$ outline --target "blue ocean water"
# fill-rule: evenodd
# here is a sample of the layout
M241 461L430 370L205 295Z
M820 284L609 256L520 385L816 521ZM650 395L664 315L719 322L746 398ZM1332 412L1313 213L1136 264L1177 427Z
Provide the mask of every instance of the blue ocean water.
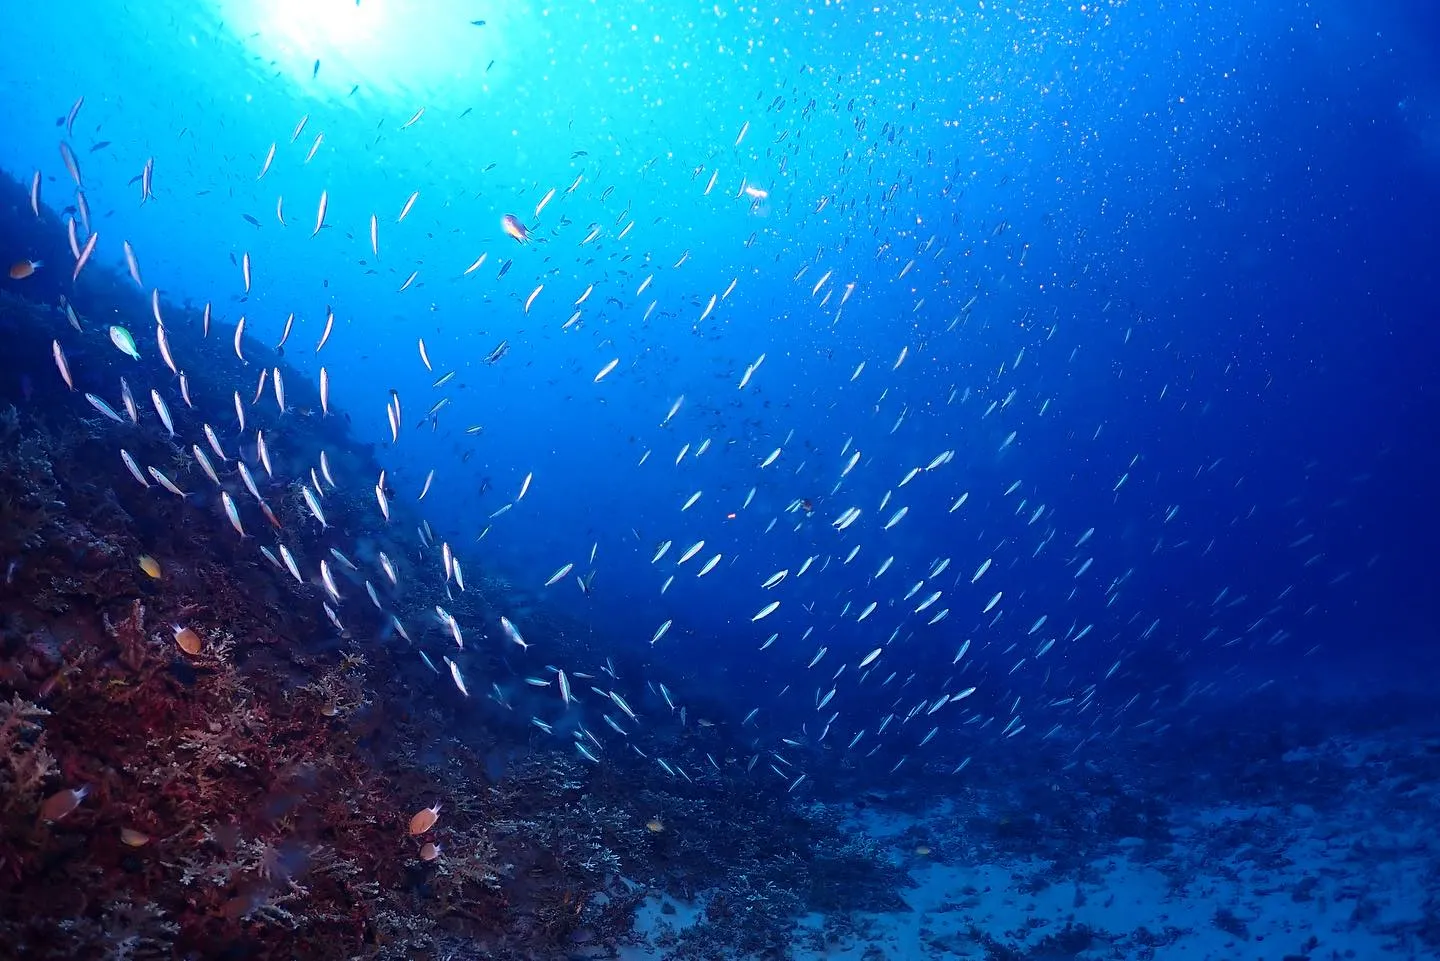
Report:
M668 772L667 782L746 778L782 803L835 803L903 790L910 808L947 809L1019 762L1037 783L1144 745L1184 752L1243 717L1275 731L1345 715L1366 731L1369 706L1419 694L1403 724L1423 726L1436 672L1437 402L1432 384L1440 166L1440 17L1402 4L1001 3L784 6L216 0L131 7L84 2L28 15L0 71L7 106L0 166L20 187L10 217L51 231L6 239L12 293L56 303L100 272L131 285L122 241L134 251L137 303L159 291L193 345L202 305L212 305L210 336L179 364L206 401L177 451L201 444L200 420L253 453L256 423L284 451L288 424L255 379L284 361L294 416L316 425L320 377L356 462L372 456L397 517L386 521L370 474L315 479L317 450L294 450L289 490L343 491L344 538L316 539L295 604L330 602L314 568L332 546L365 567L331 609L358 643L400 647L390 613L429 656L454 730L540 720L555 739L525 748ZM127 325L145 358L134 383L146 431L163 430L143 398L156 387L180 410L179 387L157 361L152 318L90 311L84 336L55 324L78 386L120 408L103 326ZM426 590L365 598L384 544L402 544ZM30 355L6 357L11 382L57 378L44 336ZM274 541L242 487L225 485L242 507L249 560ZM489 593L481 615L440 560L441 543ZM220 503L197 497L207 533L238 559ZM114 456L93 466L96 484L132 484ZM59 226L95 248L82 274ZM257 412L247 433L234 422L232 390ZM454 611L468 648L456 648L436 604ZM76 418L95 414L77 393L60 398ZM86 211L58 146L74 154ZM38 218L22 199L38 170ZM501 614L525 636L525 650L508 641Z

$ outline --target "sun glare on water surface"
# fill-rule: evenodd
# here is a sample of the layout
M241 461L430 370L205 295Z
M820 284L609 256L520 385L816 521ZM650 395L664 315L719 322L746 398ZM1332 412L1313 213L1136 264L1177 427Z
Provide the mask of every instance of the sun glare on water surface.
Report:
M489 43L493 32L477 30L457 37L452 25L466 12L453 0L420 3L407 0L253 0L216 0L219 15L233 34L257 56L271 61L285 78L331 93L344 93L358 83L375 92L437 92L464 76L479 55L476 45Z

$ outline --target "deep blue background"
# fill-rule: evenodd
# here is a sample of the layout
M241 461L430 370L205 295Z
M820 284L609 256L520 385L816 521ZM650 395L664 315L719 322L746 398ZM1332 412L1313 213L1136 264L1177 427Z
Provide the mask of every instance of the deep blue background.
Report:
M54 119L86 95L74 133L105 264L118 265L121 238L135 244L147 279L175 300L214 301L220 337L244 314L254 336L273 344L291 310L299 317L286 358L313 374L325 363L335 406L349 412L407 500L437 471L424 514L468 565L510 582L516 622L540 603L585 633L584 671L622 650L710 716L762 708L761 739L807 735L838 709L832 743L939 694L981 687L926 750L951 765L1019 715L1036 737L1059 725L1077 737L1217 695L1365 693L1435 677L1436 409L1434 378L1440 164L1440 15L1399 6L1291 3L1200 10L1177 4L1014 4L947 12L840 7L768 18L733 11L366 3L152 9L138 22L101 3L82 16L27 24L27 44L0 74L9 113L0 164L20 181L42 169L49 217L72 200ZM594 545L594 595L542 583L565 562L584 574ZM391 387L405 400L401 442L391 448L383 409ZM142 207L130 179L154 156L157 199ZM504 212L531 224L536 243L521 248L498 229ZM920 717L885 755L907 752L933 723ZM327 304L340 318L331 344L313 356ZM954 460L898 488L901 477L949 449ZM243 300L236 259L251 253L256 288ZM813 705L848 661L835 701L818 717ZM901 598L944 557L951 567L907 602ZM854 664L877 645L887 651L860 685ZM864 459L837 490L847 438ZM415 422L442 395L452 399L432 430ZM829 523L852 504L865 514L841 535ZM328 194L327 229L310 237L320 191ZM706 303L735 280L735 291L701 324ZM533 471L527 498L490 523ZM783 608L758 625L749 618L773 596ZM676 572L677 554L702 537L706 547ZM758 585L782 567L792 576L772 594ZM369 250L369 215L379 217L380 259ZM735 385L762 352L766 358L743 393ZM718 550L725 559L701 581L694 572ZM944 597L921 616L911 610L936 588ZM492 367L482 360L503 339L511 351ZM979 613L997 589L1003 618ZM272 141L277 161L256 180ZM437 369L419 363L421 336ZM785 510L807 497L815 514Z

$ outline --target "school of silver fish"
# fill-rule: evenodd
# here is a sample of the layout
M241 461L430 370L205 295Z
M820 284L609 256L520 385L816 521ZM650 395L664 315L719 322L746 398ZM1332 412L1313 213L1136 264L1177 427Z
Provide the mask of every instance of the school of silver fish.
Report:
M244 383L209 384L202 358L175 352L158 286L148 288L154 323L152 343L132 336L136 318L87 327L64 303L69 328L53 339L51 360L63 381L124 443L117 461L117 483L131 481L190 507L200 486L216 489L223 522L344 634L351 605L372 605L443 683L510 708L524 687L552 693L548 709L530 719L544 736L569 739L577 756L595 764L632 750L667 776L694 780L709 772L775 776L791 792L819 750L852 755L857 764L882 753L889 772L914 764L958 773L970 763L975 744L1066 733L1081 744L1125 723L1143 723L1163 701L1186 701L1202 689L1159 690L1116 702L1105 685L1125 669L1128 654L1160 633L1177 629L1124 599L1137 569L1116 563L1118 532L1069 514L1053 477L1010 477L994 490L972 488L958 459L983 457L1003 469L1029 429L1053 412L1014 372L1050 348L1065 325L1027 314L1025 344L987 369L951 369L931 362L927 337L957 337L989 321L985 289L955 287L942 320L916 331L914 341L851 351L841 376L823 386L846 397L853 420L799 424L806 413L766 411L765 418L794 418L738 437L711 413L728 402L698 385L647 410L631 428L643 441L635 471L676 494L665 530L637 531L529 572L536 589L591 593L599 562L620 548L642 551L655 572L652 678L621 678L604 651L591 651L592 663L560 666L545 663L543 637L525 637L523 612L466 624L441 606L407 601L407 584L392 558L328 542L328 555L305 558L288 543L278 501L298 504L320 535L393 521L399 482L333 470L339 450L288 450L296 369L260 363L244 313L225 321L206 302L201 333L229 339L228 350L253 377ZM582 170L570 184L541 184L509 204L534 215L508 215L490 229L516 250L517 270L534 269L527 294L507 309L568 331L583 325L610 291L633 301L641 323L668 315L697 329L722 317L744 277L684 274L691 250L649 249L630 202L619 203ZM762 677L811 677L804 692L792 683L754 688L755 704L735 705L746 756L666 756L674 741L645 740L646 711L675 712L683 726L703 723L672 692L687 646L703 651L708 642L745 645ZM802 130L780 101L808 99L804 111L854 112L790 90L721 133L704 158L693 158L694 191L715 204L777 204L780 187L796 184L779 175L798 153ZM840 324L851 301L918 314L925 303L914 277L956 257L942 230L896 230L879 244L890 285L845 276L838 248L813 250L790 276L797 299L828 325ZM385 236L435 203L432 190L408 189L385 217L367 199L327 186L309 197L314 222L290 227L274 199L278 226L318 244L346 230L377 260L401 244ZM433 579L450 599L465 591L464 552L451 544L501 524L539 525L519 510L532 488L561 482L520 466L514 493L473 532L446 523L389 534L408 543L419 561L410 576ZM1275 597L1251 597L1227 587L1195 606L1215 616L1201 644L1274 646L1288 638L1287 587ZM347 397L375 391L392 457L406 457L407 410L432 432L482 430L454 392L416 401L356 382L343 385ZM276 349L283 349L292 333L310 329L319 417L336 414L333 398L347 371L319 358L332 339L352 336L346 319L327 304L317 333L313 305L290 305ZM1183 505L1158 497L1138 512L1154 552L1209 551L1226 525L1183 524ZM72 275L116 257L141 291L143 251L67 214ZM644 265L565 289L569 279L537 264L517 263L542 240L555 258L606 247ZM786 358L769 344L746 345L744 359L726 372L723 392L778 396ZM445 357L437 338L407 332L427 379L442 393L460 369L500 363L512 346L508 338L483 357ZM657 360L600 342L572 389L604 390ZM71 360L105 342L130 359L134 373L118 383L97 383ZM529 666L514 678L466 676L468 657L478 643L503 646ZM311 164L324 134L302 152L287 149L284 135L255 145L260 181L287 164ZM283 270L260 244L240 255L234 290L246 296ZM729 607L725 624L689 615L684 602L661 607L683 567L707 608ZM691 484L684 472L713 449L727 457L725 490ZM443 267L408 270L393 297L409 294L430 273L470 277L491 251ZM423 463L406 509L421 511L436 479L470 470L461 464ZM786 202L814 214L844 206L855 218L866 202L839 192L794 196ZM891 670L886 657L898 646L923 644L945 671ZM164 157L144 160L136 199L143 204L175 192L167 187ZM1118 499L1147 483L1144 451L1104 482ZM162 465L141 464L125 432L142 431L178 455ZM916 524L955 536L949 553L916 556ZM858 153L852 167L883 178L872 204L884 205L906 188L903 175L887 181ZM1109 668L1089 677L1070 669L1066 655L1084 643L1088 663L1106 651ZM67 140L58 154L78 196L86 190L76 153ZM583 202L607 207L605 220L575 221L557 212ZM1027 585L1065 571L1069 596L1043 595ZM50 216L36 171L30 193L35 216ZM334 493L362 491L366 516ZM949 509L922 516L916 502L945 502ZM1004 239L1010 225L999 217L987 239ZM1219 460L1196 465L1197 475L1221 473ZM772 150L747 147L764 128ZM749 521L759 495L771 515ZM288 144L294 146L310 118L299 118ZM1313 533L1298 530L1293 547L1304 550ZM401 128L423 130L422 108ZM1108 623L1065 609L1108 612Z

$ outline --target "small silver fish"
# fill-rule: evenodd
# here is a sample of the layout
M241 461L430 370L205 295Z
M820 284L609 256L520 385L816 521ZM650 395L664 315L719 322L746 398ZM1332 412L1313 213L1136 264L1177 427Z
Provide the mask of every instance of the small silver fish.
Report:
M506 617L501 616L500 621L503 630L511 641L526 650L529 645L525 642L519 631L515 627Z
M255 481L247 466L243 460L236 460L237 469L246 488L259 503L264 504L264 500L259 491Z
M275 395L280 412L283 416L287 409L284 386L280 368L278 366L273 369L273 383Z
M125 418L115 413L115 408L114 408L95 396L94 393L86 393L85 400L91 402L91 406L106 416L117 424L124 424Z
M168 491L182 498L187 497L187 493L181 490L164 474L152 466L147 469L149 474Z
M128 415L133 423L138 423L138 409L126 379L121 377L122 401Z
M304 584L304 580L293 555L285 545L281 544L279 547L280 553L286 567L298 583Z
M240 535L242 539L247 537L240 518L237 507L233 500L227 492L222 490L221 495L225 512L232 526Z
M175 436L175 432L171 415L162 397L156 389L152 389L151 394L152 403L163 424L172 438Z
M70 390L75 390L71 373L67 361L60 344L58 340L53 341L52 351L56 365L63 379Z
M130 472L144 487L148 488L150 485L138 465L128 451L121 449L120 454L125 465Z
M268 447L265 441L262 430L257 429L256 436L257 453L262 465L266 472L268 477L273 478L274 474L268 450Z
M383 552L379 552L378 558L382 568L392 584L398 586L398 580L396 571L388 555Z
M322 509L314 492L308 487L302 487L302 495L313 516L321 523L323 529L328 528L328 524L326 520Z
M207 475L217 486L222 485L213 466L204 452L198 445L192 445L192 452L196 460Z
M157 324L156 337L158 346L163 360L169 369L175 374L179 373L171 353L165 329L163 324Z
M320 562L320 569L323 583L327 591L338 604L341 599L335 580L326 560L322 559Z
M462 675L456 663L447 657L443 659L449 667L453 681L462 694L468 697L469 693L464 682Z
M212 449L222 461L228 462L229 459L220 444L218 437L208 423L202 425L202 429Z

